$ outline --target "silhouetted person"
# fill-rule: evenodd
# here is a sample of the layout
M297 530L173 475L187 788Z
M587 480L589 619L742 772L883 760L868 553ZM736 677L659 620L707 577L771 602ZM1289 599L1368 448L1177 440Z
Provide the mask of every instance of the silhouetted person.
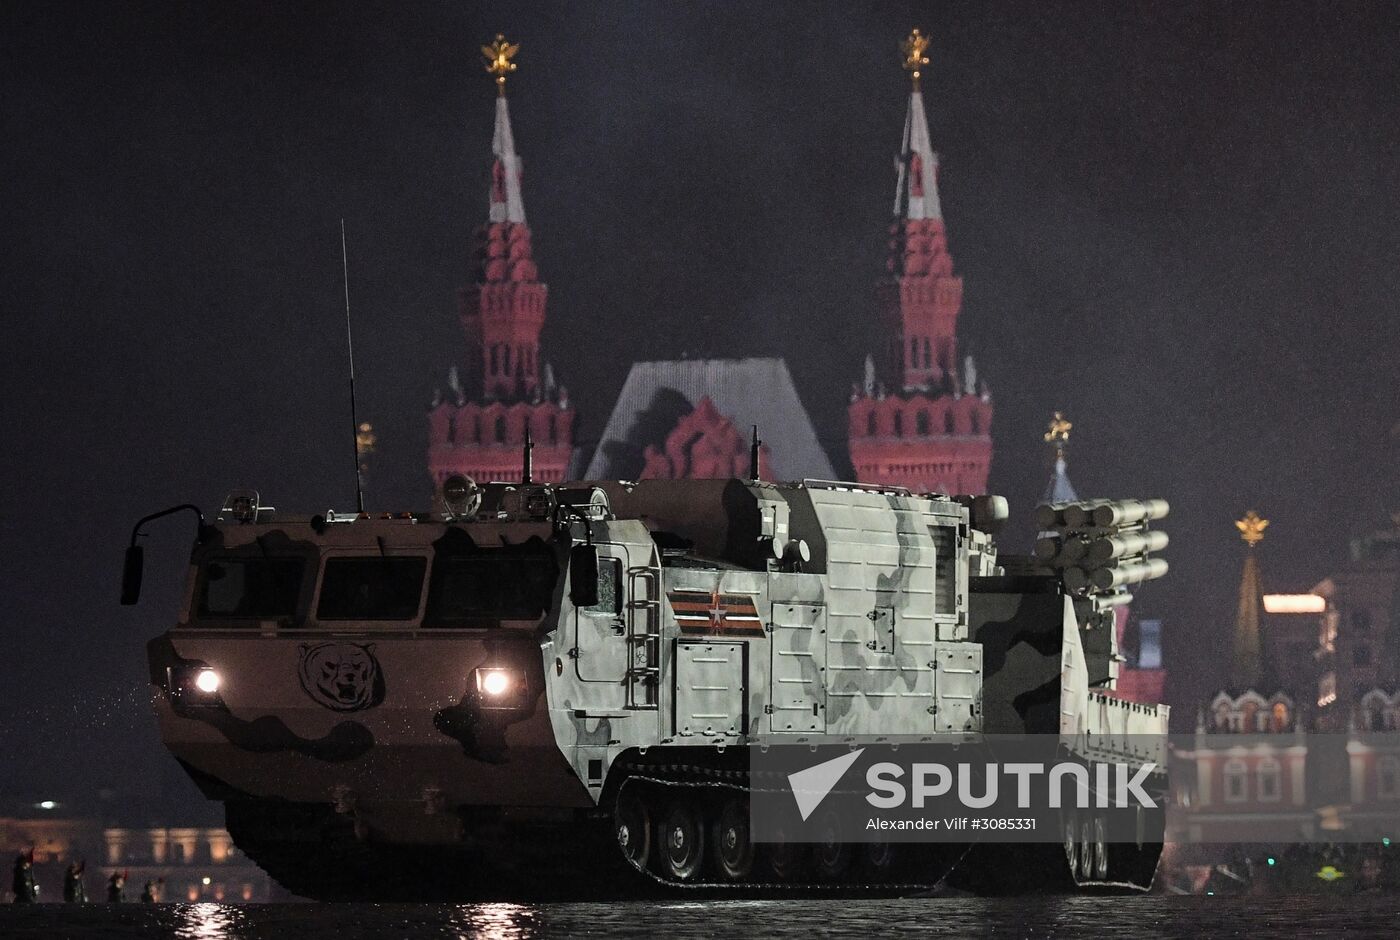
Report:
M124 888L126 877L124 872L113 872L108 881L106 897L108 903L121 903L125 902Z
M86 903L87 900L83 878L83 874L85 870L85 861L75 861L68 866L65 873L63 895L64 903Z
M33 903L37 898L37 886L35 882L33 871L33 849L26 852L22 852L17 855L14 867L12 885L14 896L14 903Z
M141 903L152 904L157 902L157 891L156 882L152 881L147 881L144 886L140 899Z

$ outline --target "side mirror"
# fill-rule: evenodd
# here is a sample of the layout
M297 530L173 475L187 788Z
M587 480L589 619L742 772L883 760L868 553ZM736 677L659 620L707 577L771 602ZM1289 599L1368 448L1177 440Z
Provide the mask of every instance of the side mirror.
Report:
M130 545L125 552L120 603L128 606L137 604L140 595L143 572L143 548L138 545Z
M570 599L574 606L581 608L595 606L598 602L598 555L596 545L576 545L571 549L569 569L570 579Z

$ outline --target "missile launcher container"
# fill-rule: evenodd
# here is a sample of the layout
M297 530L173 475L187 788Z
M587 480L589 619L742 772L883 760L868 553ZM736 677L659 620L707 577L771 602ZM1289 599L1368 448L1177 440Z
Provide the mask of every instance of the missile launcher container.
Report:
M593 896L632 893L900 893L932 887L946 877L975 890L1150 886L1160 848L1162 818L1147 818L1129 850L1107 845L1089 820L1067 819L1063 842L1038 845L755 844L749 836L750 761L758 748L805 748L819 735L855 743L940 734L1165 735L1167 708L1113 697L1117 655L1109 622L1129 583L1161 574L1165 564L1143 553L1165 542L1144 525L1166 513L1159 501L1042 507L1039 556L998 556L993 536L1007 514L1001 497L947 497L841 483L740 480L477 484L459 476L444 484L443 512L293 515L266 508L254 491L235 492L213 523L188 504L138 522L127 557L122 601L138 600L142 565L141 526L181 510L200 515L178 622L148 644L150 679L163 743L208 797L223 802L234 843L293 893L325 899L443 899Z

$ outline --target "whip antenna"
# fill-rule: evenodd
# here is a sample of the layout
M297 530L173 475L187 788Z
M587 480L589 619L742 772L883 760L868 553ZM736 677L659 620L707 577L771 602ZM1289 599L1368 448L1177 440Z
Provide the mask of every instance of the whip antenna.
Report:
M353 351L348 280L348 256L346 246L345 223L342 217L341 222L343 275L344 279L347 348L349 370L349 394L352 423L352 448L355 471L357 512L363 514L365 510L358 439L358 423L356 415L355 385Z

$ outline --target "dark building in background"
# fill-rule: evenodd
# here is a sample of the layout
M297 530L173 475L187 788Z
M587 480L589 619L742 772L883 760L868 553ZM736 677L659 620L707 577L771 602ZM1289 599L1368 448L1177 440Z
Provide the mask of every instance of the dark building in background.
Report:
M1330 730L1342 730L1354 716L1363 699L1374 689L1400 690L1400 513L1389 528L1353 541L1349 561L1314 587L1313 593L1324 600L1316 650L1317 698L1321 720Z
M1168 837L1178 843L1166 858L1200 890L1253 881L1268 858L1308 870L1290 875L1294 888L1308 879L1362 878L1366 884L1400 876L1386 854L1375 851L1400 838L1400 704L1395 657L1400 633L1400 525L1355 541L1349 561L1307 594L1265 594L1258 548L1268 523L1252 512L1236 523L1247 545L1234 628L1231 684L1199 707L1192 744L1174 748L1172 779L1175 805ZM1310 843L1282 854L1287 843ZM1346 850L1326 847L1331 842L1346 843Z
M72 861L86 862L84 880L90 901L103 901L107 879L115 871L127 872L126 894L129 901L136 901L145 882L157 883L158 900L176 902L216 901L259 902L288 898L261 869L238 851L226 829L210 820L217 810L206 810L186 818L165 806L143 806L102 793L93 799L24 801L12 800L0 807L0 857L10 863L17 853L33 848L40 902L61 901L64 871ZM0 895L0 901L12 901L7 880Z

